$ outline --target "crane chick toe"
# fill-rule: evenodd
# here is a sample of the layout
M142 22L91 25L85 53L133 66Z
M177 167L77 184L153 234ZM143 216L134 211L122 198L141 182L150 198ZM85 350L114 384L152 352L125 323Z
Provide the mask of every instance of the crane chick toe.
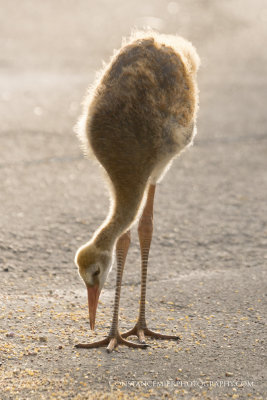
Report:
M137 326L135 326L135 327L121 335L124 338L134 335L138 337L140 343L146 343L145 341L145 337L147 336L152 338L166 340L181 340L180 336L175 335L171 335L163 334L153 331L146 327L147 328L142 329Z
M139 348L144 349L148 347L150 347L150 345L143 343L138 344L124 339L122 337L118 332L115 336L109 336L102 340L90 343L80 343L75 345L76 348L84 348L88 349L102 347L107 346L106 350L109 354L110 353L119 345L125 345L131 348Z

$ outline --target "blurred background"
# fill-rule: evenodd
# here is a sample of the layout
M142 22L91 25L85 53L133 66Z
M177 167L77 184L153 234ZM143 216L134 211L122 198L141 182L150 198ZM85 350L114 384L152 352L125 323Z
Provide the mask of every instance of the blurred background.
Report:
M87 88L94 80L96 72L121 44L122 37L129 35L132 29L150 27L160 32L182 35L194 43L203 62L198 77L200 92L200 108L198 118L198 134L193 149L180 159L163 182L163 189L159 190L160 202L172 197L175 202L173 211L177 219L182 218L186 210L190 211L193 226L200 223L210 232L220 235L226 228L224 224L220 229L215 219L222 218L233 220L237 210L235 204L244 207L245 214L255 216L249 222L240 218L237 232L248 230L248 223L253 225L253 229L262 232L263 227L256 224L262 219L265 200L264 185L266 177L266 97L267 89L265 44L266 40L267 6L265 0L251 0L129 1L92 1L88 0L30 1L11 0L3 3L0 14L1 44L0 67L0 148L2 240L15 240L25 233L26 226L36 234L46 220L57 230L61 226L60 213L73 219L80 218L91 222L84 233L87 239L105 215L108 201L98 170L82 156L73 128L81 111L81 103ZM166 232L173 215L163 214L162 224L166 223ZM170 183L182 188L172 194ZM54 246L54 231L48 240ZM74 249L77 242L72 238L65 238L73 242ZM159 213L165 208L163 203L158 208Z
M130 34L132 28L142 28L148 26L164 33L179 34L191 40L196 47L201 57L202 65L199 76L202 106L199 121L202 137L208 135L208 127L213 123L212 137L237 137L253 130L253 136L263 133L265 120L263 98L266 88L266 53L263 48L266 39L267 7L265 0L236 0L216 1L212 0L166 1L120 1L60 0L56 2L48 0L44 2L27 0L21 2L13 0L3 3L0 16L1 28L1 130L42 128L47 130L62 131L67 135L78 111L81 98L87 85L94 79L95 71L102 67L102 61L108 61L113 49L120 47L122 37ZM246 115L249 110L250 118Z
M63 375L65 365L72 369L72 340L88 333L85 291L76 271L73 260L76 249L89 238L105 217L108 209L108 195L98 168L83 157L73 127L81 110L81 102L88 86L93 82L96 72L121 44L122 37L128 36L133 28L150 27L162 33L181 35L192 41L200 56L202 63L198 76L200 99L195 145L175 162L158 189L156 196L154 237L151 252L148 291L149 298L155 309L161 309L157 321L166 316L161 300L177 303L179 319L190 315L193 331L200 329L206 332L205 347L202 353L196 350L187 352L182 345L179 357L171 349L169 362L152 368L165 376L175 378L173 366L183 361L183 368L193 380L201 369L215 379L224 376L225 370L232 368L240 378L262 379L263 351L261 341L262 327L255 323L248 307L254 307L260 319L265 291L267 228L266 190L267 172L267 114L266 110L267 88L267 2L263 0L97 0L8 0L0 0L0 275L3 315L8 315L0 332L23 332L23 320L16 319L16 310L19 304L30 325L48 336L48 343L68 335L69 344L61 355L66 359L58 368ZM126 318L136 315L139 289L139 249L135 232L124 278L125 285L133 285L134 296L123 290L122 303L127 299ZM114 268L103 294L98 317L103 321L101 335L106 334L110 320L115 274ZM193 340L189 330L175 318L165 321L169 329L177 329L188 343ZM19 365L27 365L17 357L24 345L14 339L14 347L7 355L6 367L14 368L8 361L11 354ZM65 311L65 320L56 320L59 337L49 334L51 314ZM229 347L222 335L230 332L223 328L236 319L242 338L233 329ZM80 315L81 323L68 322L69 314L64 308L73 303L76 320ZM32 365L38 370L49 362L40 353ZM192 319L196 315L216 315L211 326L205 319ZM37 318L30 305L35 304L43 314ZM95 357L89 359L83 352L85 358L81 365L92 365ZM54 360L53 349L47 346L47 356ZM162 359L164 353L158 348L153 355ZM239 312L247 318L246 323L237 318ZM213 364L214 353L223 361ZM119 363L116 368L121 377L124 373ZM150 361L145 358L143 366L149 369ZM80 378L80 372L73 372L78 383ZM234 342L238 355L230 350ZM46 301L47 295L51 300L53 307ZM139 358L132 354L133 364ZM101 373L106 373L104 362ZM27 305L30 294L34 296Z

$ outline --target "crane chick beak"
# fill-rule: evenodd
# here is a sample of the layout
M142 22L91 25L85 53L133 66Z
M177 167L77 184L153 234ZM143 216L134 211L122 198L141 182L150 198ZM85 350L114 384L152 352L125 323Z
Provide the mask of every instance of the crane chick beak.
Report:
M100 294L99 286L97 285L90 287L88 284L87 286L88 300L89 314L90 326L92 330L94 330L95 324L96 313L98 302L98 301Z

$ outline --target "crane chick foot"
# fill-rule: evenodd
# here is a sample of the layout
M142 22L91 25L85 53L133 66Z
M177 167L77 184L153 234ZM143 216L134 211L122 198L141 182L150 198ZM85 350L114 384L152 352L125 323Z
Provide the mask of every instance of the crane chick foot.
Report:
M114 336L109 336L102 340L90 343L84 343L76 344L75 347L78 348L95 348L102 347L107 345L107 352L110 353L120 344L125 345L132 348L141 348L143 349L149 347L149 345L144 343L140 344L131 342L124 339L121 337L123 336L118 333Z
M122 338L126 338L132 335L136 335L138 337L139 341L141 344L145 344L145 337L148 336L152 338L158 339L169 340L180 340L180 337L175 335L168 335L155 332L151 330L145 326L144 328L139 327L137 323L132 329L122 334Z

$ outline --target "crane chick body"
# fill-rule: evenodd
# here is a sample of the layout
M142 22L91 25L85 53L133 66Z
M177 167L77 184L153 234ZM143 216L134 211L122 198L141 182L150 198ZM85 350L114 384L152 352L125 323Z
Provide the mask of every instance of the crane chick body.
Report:
M199 64L199 58L193 46L183 38L174 36L160 35L153 32L140 32L133 37L113 57L85 101L84 113L79 124L79 135L86 149L93 154L106 171L111 185L111 208L107 218L94 235L92 239L78 250L75 260L81 276L88 287L98 286L101 291L111 265L114 246L121 234L126 231L135 220L149 184L155 184L161 179L174 157L192 142L195 131L195 123L198 104L198 90L196 84L196 74Z

